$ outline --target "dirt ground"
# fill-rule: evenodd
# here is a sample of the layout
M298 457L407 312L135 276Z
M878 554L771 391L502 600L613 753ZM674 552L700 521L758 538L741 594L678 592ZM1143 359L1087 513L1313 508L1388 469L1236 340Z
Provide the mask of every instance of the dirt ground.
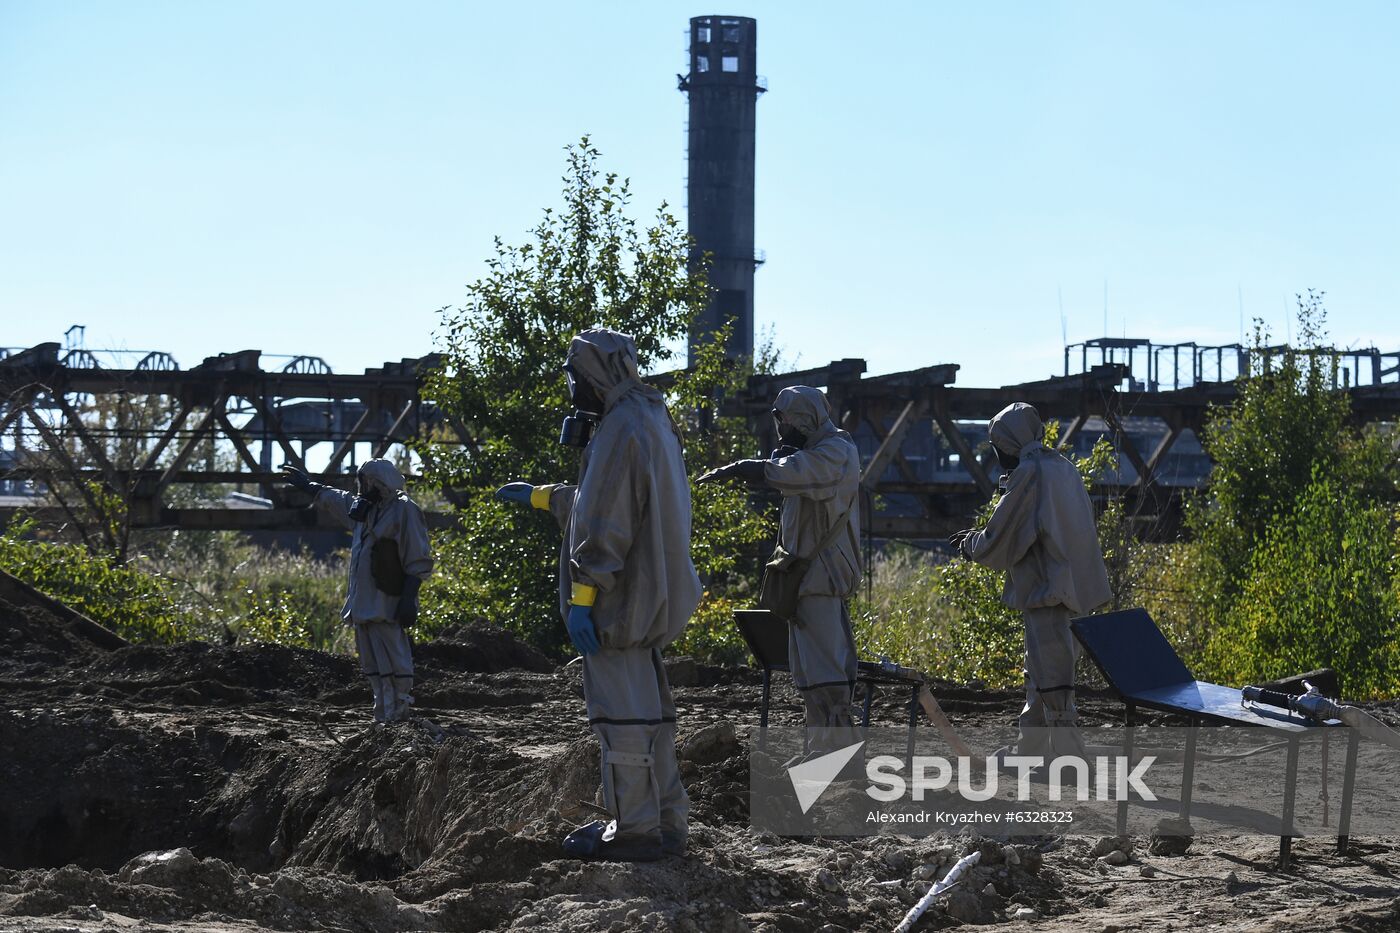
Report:
M931 930L986 923L1005 930L1130 930L1375 931L1400 929L1400 846L1395 839L1361 839L1352 855L1338 857L1330 840L1300 840L1290 871L1277 871L1277 840L1250 836L1198 836L1185 856L1152 856L1144 838L1119 842L1127 858L1107 854L1111 841L1072 837L1020 840L1013 846L968 836L787 840L753 832L748 824L746 736L757 723L758 680L753 672L672 664L680 715L682 772L692 799L690 855L646 865L572 862L559 857L559 839L587 819L597 786L595 748L582 719L578 668L559 668L506 635L483 626L460 630L419 648L418 720L379 731L367 727L369 694L348 658L270 646L97 649L39 610L0 606L0 931L200 931L257 929L374 931L546 929L550 930L773 931L892 930L920 894L961 855L980 847L983 861L918 927ZM945 689L937 692L955 723L1010 722L1020 706L1014 694ZM1116 703L1090 698L1081 710L1089 724L1117 718ZM778 689L778 720L799 722L795 696ZM894 699L875 702L876 720L900 722Z

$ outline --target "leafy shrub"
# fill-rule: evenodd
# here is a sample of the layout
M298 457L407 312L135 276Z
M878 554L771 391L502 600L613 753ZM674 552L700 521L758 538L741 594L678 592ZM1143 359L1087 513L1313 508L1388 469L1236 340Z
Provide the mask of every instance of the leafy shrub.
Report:
M1212 675L1230 683L1253 683L1328 666L1339 670L1347 696L1358 698L1394 696L1400 685L1400 603L1394 583L1397 553L1392 514L1382 506L1367 503L1334 479L1320 478L1305 489L1287 513L1275 517L1250 555L1238 596L1206 647L1204 658Z
M1215 461L1205 494L1191 503L1186 518L1194 539L1183 565L1193 576L1176 582L1187 594L1188 626L1198 634L1188 648L1200 661L1202 676L1233 683L1270 678L1322 666L1337 668L1349 696L1372 696L1395 691L1394 642L1400 634L1400 619L1395 610L1396 575L1393 504L1397 477L1395 447L1385 430L1358 431L1351 426L1349 399L1335 389L1338 358L1324 347L1325 313L1320 292L1299 296L1298 325L1301 347L1277 356L1263 352L1269 336L1257 325L1251 370L1240 379L1236 403L1213 412L1201 441Z
M267 642L321 650L353 651L353 636L341 621L341 610L346 594L345 552L323 561L308 553L258 547L234 533L216 533L202 548L181 552L146 555L141 564L154 568L179 589L185 621L183 637L219 640L232 643Z
M736 609L751 608L753 600L713 594L707 591L703 595L700 603L683 633L668 649L668 654L691 656L714 664L739 664L750 663L749 651L734 623L733 614Z
M169 642L181 639L184 623L169 582L135 567L118 565L113 557L93 552L79 544L37 540L31 537L32 524L17 521L0 533L0 568L132 641Z

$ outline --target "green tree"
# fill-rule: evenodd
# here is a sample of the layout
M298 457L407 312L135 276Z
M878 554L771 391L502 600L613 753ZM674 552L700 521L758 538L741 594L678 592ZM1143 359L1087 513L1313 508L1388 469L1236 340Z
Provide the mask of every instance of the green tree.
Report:
M1400 604L1394 583L1396 552L1392 513L1382 505L1366 500L1334 478L1324 478L1320 475L1264 533L1251 552L1238 595L1206 649L1205 660L1213 675L1229 683L1255 683L1326 666L1338 669L1349 697L1393 697L1400 686L1400 643Z
M646 228L631 217L628 180L599 168L599 152L586 137L568 149L562 207L547 210L525 244L511 247L498 238L486 274L470 286L463 306L443 309L440 341L446 362L429 380L427 394L468 442L441 435L417 447L428 482L449 489L458 522L434 542L440 568L425 591L424 619L428 630L466 618L485 617L552 651L566 642L558 610L558 528L548 514L497 501L492 493L500 484L518 479L537 484L575 480L579 453L558 443L559 425L569 409L562 364L572 335L589 327L606 326L634 336L644 373L673 368L692 323L709 298L704 276L690 272L690 239L664 203ZM696 416L741 381L749 368L725 361L720 339L703 348L696 368L662 382L687 444L687 464L693 475L734 450L740 434L728 420ZM746 505L742 491L715 487L695 489L694 557L704 579L721 582L767 527Z
M1192 614L1207 628L1198 650L1203 674L1230 682L1276 677L1318 666L1337 667L1347 691L1356 696L1393 690L1389 646L1400 631L1394 607L1395 572L1391 509L1397 481L1395 450L1386 432L1353 428L1347 395L1335 389L1338 358L1325 344L1325 312L1320 291L1298 297L1299 347L1267 352L1268 334L1257 324L1249 371L1239 379L1236 402L1212 413L1201 441L1214 462L1205 494L1189 504L1186 524L1192 535L1189 586L1196 604Z

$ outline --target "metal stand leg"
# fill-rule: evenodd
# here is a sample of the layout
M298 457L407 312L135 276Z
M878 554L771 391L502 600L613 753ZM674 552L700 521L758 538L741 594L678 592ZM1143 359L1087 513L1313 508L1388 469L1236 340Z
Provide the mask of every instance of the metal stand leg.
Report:
M870 711L873 697L876 687L872 682L866 681L863 685L865 689L862 710L862 726L868 728L870 717Z
M1331 730L1323 728L1322 733L1321 766L1321 799L1323 807L1322 825L1325 827L1329 825L1330 813L1329 774L1329 755Z
M1348 729L1349 738L1345 764L1345 770L1338 828L1338 852L1343 853L1347 852L1349 841L1349 827L1352 809L1356 765L1359 742L1359 732L1354 729Z
M906 747L906 762L912 775L916 730L918 721L919 707L918 701L919 693L919 687L914 685L911 689L911 696L909 708L907 743Z
M1290 860L1296 790L1300 740L1296 735L1289 739L1284 790L1282 834L1280 840L1280 869L1287 869Z
M1124 744L1124 761L1130 765L1132 759L1134 738L1132 725L1135 706L1129 701L1125 706L1124 721L1125 725ZM1117 815L1117 835L1127 835L1128 800L1126 796L1118 802Z
M1189 821L1193 794L1194 773L1198 726L1196 718L1190 717L1183 766L1183 776L1179 814L1180 820Z
M771 685L771 669L765 667L762 676L762 694L760 718L760 737L759 744L760 748L766 751L767 746L766 741L770 707Z

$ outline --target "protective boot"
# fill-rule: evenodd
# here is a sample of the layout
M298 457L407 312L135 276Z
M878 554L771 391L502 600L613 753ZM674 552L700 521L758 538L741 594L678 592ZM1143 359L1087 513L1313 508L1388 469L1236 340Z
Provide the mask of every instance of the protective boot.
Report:
M655 759L652 753L657 727L606 725L594 726L600 742L601 771L604 806L614 818L612 822L596 821L569 834L564 843L565 854L575 858L626 861L654 861L662 856L659 792L654 772Z
M384 724L394 723L399 704L394 678L390 676L383 677L384 713Z
M388 679L374 675L370 675L366 678L370 685L373 696L373 719L376 724L383 724L386 720L387 713L386 706L386 697L385 692Z
M662 846L657 840L620 836L617 832L617 822L597 820L580 827L568 834L563 842L563 849L567 857L584 860L646 862L659 860L663 854Z
M393 693L394 701L392 706L387 708L387 721L392 722L406 721L411 715L411 705L415 701L411 693L413 682L413 677L396 676L389 679L393 686Z

